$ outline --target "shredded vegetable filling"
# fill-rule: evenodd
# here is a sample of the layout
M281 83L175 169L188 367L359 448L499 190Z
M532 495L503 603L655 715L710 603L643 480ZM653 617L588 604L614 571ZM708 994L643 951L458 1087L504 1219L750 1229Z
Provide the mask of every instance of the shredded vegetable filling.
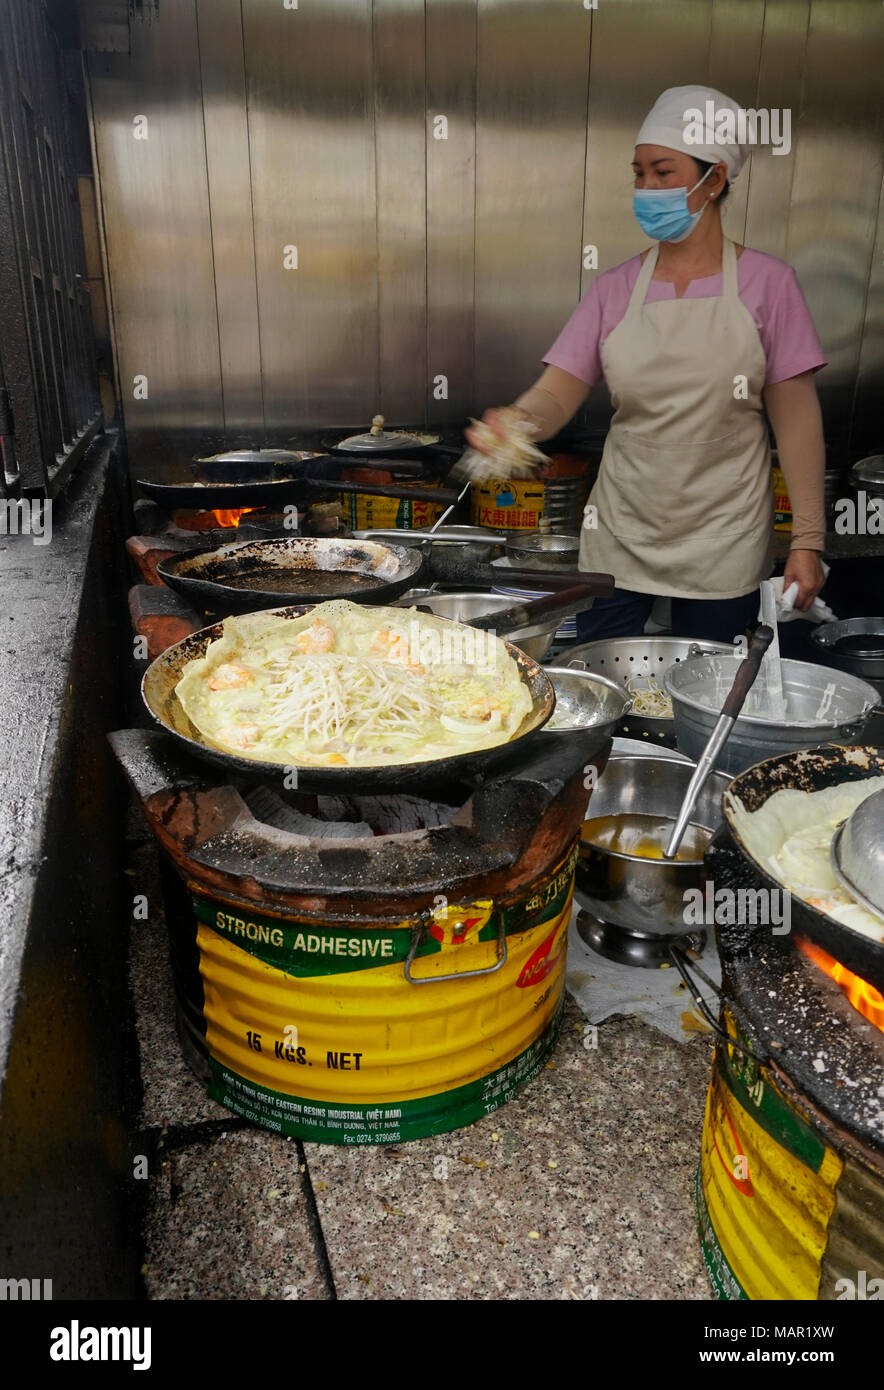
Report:
M421 738L428 718L438 717L443 707L428 691L424 680L414 671L385 660L347 656L329 652L306 656L275 674L266 687L265 727L268 734L283 737L295 729L306 739L325 749L334 742L345 742L353 749L373 735L394 734L398 737Z
M290 619L272 611L225 619L222 636L210 642L204 656L187 663L175 693L194 731L217 747L258 760L307 765L371 766L416 762L489 747L509 740L531 708L531 695L505 645L490 633L480 645L473 630L438 618L386 608L367 608L337 599Z
M629 677L626 683L627 692L633 697L632 713L640 717L661 718L673 718L672 700L666 692L660 689L654 676L650 674L641 674Z

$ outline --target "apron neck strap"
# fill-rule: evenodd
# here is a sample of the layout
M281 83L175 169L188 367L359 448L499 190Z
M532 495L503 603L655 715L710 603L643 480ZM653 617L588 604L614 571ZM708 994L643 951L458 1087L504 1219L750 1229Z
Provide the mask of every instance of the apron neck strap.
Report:
M738 295L738 282L737 259L734 242L723 235L722 258L722 296L727 299L736 299Z
M628 304L627 312L641 308L644 303L650 282L657 262L659 251L659 242L656 242L650 249L640 270Z
M726 299L734 299L738 297L738 283L737 260L734 242L723 235L722 244L722 297ZM657 263L660 243L656 242L651 248L642 265L630 298L627 312L639 308L644 304L650 282Z

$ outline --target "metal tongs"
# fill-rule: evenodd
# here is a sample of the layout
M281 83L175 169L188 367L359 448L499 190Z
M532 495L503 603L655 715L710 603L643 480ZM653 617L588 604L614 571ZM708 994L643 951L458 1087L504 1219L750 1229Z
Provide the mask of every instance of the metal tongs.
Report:
M746 657L739 664L739 669L711 734L696 766L665 849L665 858L670 859L675 856L701 790L714 767L718 755L731 732L748 694L756 679L764 654L775 637L771 626L760 624L752 635Z

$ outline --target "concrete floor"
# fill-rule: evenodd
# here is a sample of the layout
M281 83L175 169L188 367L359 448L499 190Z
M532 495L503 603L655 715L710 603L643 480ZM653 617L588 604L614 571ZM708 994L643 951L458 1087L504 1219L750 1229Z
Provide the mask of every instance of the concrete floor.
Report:
M614 1018L599 1026L597 1050L583 1048L583 1015L570 997L554 1059L513 1101L468 1129L394 1147L354 1149L289 1140L253 1127L208 1099L181 1057L176 1037L165 926L155 886L149 920L132 925L131 982L136 1011L143 1095L136 1149L149 1159L143 1193L145 1290L150 1299L490 1299L709 1299L710 1293L696 1235L691 1193L712 1051L707 1036L677 1044L636 1019ZM136 832L129 872L142 893L157 884L154 843Z

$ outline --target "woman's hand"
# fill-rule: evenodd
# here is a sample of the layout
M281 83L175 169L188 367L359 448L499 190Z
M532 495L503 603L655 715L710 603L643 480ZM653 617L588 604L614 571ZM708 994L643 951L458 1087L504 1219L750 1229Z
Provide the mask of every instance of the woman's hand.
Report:
M805 549L792 549L789 553L784 574L783 589L784 593L793 582L798 584L798 594L793 607L804 612L809 609L813 601L823 586L825 578L818 552Z
M519 407L509 406L487 409L481 419L502 442L507 438L506 420L521 419L527 420L531 418L527 411ZM471 425L465 431L465 437L470 446L478 452L485 454L490 452L489 444L481 431L477 431L475 426Z

